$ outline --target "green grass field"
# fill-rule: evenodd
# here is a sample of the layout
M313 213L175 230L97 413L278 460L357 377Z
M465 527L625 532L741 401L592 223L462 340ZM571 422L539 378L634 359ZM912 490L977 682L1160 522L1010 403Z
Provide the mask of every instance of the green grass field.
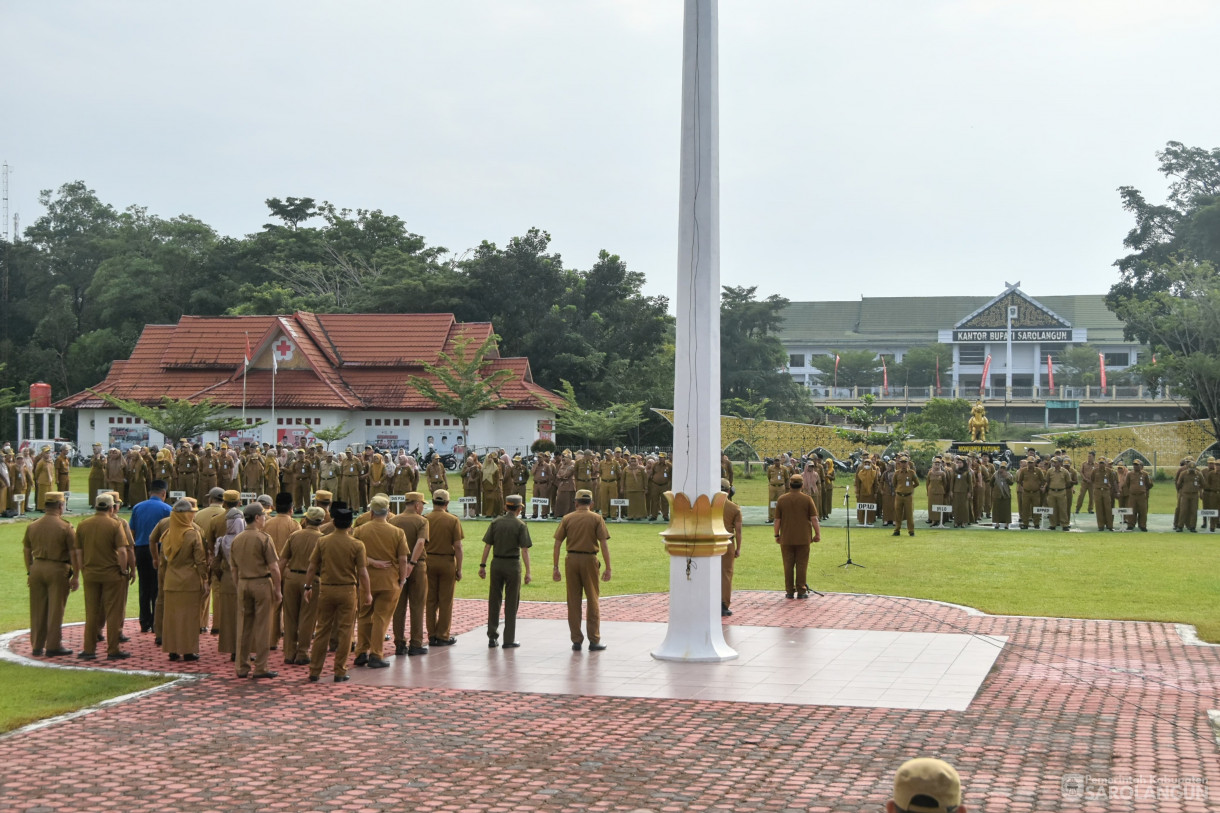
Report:
M845 558L845 529L828 528L811 556L810 584L820 591L870 593L941 600L976 607L988 613L1180 622L1196 625L1203 639L1220 642L1220 541L1212 535L1140 534L1073 534L935 530L919 527L916 537L892 537L889 529L852 528L852 558L866 568L839 569ZM7 705L0 706L0 730L149 685L143 678L15 667L3 673ZM611 523L612 582L603 585L604 595L659 592L667 589L668 560L658 537L662 524ZM0 630L28 627L24 566L20 550L23 524L0 525ZM782 590L778 552L768 526L755 525L745 528L742 555L736 567L736 590ZM532 523L534 582L522 589L525 601L562 601L564 587L551 581L554 523ZM466 542L464 575L456 594L463 598L484 598L486 585L476 577L486 521L465 522ZM766 496L763 480L738 480L739 498L747 504L761 505ZM1170 510L1171 487L1154 489L1154 512ZM68 600L67 621L84 620L80 591ZM127 614L135 615L135 590Z

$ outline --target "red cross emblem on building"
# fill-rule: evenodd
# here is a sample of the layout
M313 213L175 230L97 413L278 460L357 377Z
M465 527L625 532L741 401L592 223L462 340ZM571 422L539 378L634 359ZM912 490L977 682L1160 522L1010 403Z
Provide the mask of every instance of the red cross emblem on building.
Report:
M273 345L273 349L275 356L278 361L288 361L292 359L295 347L286 339L282 338L280 341Z

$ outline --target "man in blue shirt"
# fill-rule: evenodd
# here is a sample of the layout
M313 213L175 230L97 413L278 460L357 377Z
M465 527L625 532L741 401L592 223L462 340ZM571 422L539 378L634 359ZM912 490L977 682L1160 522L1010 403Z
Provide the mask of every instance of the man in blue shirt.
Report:
M139 619L141 632L151 632L153 628L154 612L158 590L157 568L150 547L150 535L160 521L170 515L172 508L166 501L167 483L159 478L151 483L148 499L137 504L132 509L130 525L134 538L136 563L138 576Z

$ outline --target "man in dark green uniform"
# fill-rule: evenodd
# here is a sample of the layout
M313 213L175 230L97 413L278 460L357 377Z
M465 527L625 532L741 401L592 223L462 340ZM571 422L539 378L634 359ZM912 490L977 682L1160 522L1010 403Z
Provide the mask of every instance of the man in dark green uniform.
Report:
M487 560L490 553L493 557L490 576L487 632L490 649L498 645L499 622L501 603L504 607L504 648L515 648L520 645L516 638L516 616L519 604L522 575L520 566L523 560L525 566L524 583L529 584L531 580L529 552L532 542L525 523L520 517L524 502L520 495L510 494L505 500L506 512L489 525L483 538L485 545L479 571L479 578L487 578Z

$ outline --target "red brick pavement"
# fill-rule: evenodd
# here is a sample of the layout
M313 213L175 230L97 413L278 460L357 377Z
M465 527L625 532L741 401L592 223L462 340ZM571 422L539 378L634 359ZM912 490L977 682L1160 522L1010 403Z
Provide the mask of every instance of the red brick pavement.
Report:
M790 602L773 592L736 593L733 624L1003 634L1010 641L966 713L394 688L305 682L305 667L280 667L279 679L263 682L237 680L209 636L198 664L172 663L174 671L206 673L205 679L53 725L0 738L3 807L23 811L398 810L503 812L528 810L787 811L879 811L894 769L910 755L936 755L955 763L966 781L966 802L975 810L1038 811L1156 810L1160 812L1220 810L1220 758L1205 712L1220 707L1220 648L1183 645L1172 624L981 616L926 601L835 594L810 602ZM1198 778L1210 784L1184 801L1177 786L1163 784L1159 801L1146 785L1134 801L1130 785L1117 787L1110 801L1076 801L1060 792L1064 773L1097 777ZM664 621L665 595L607 597L602 618L617 621ZM172 664L129 624L133 656L121 668L170 668ZM467 631L483 623L484 605L461 600L454 629ZM563 618L563 605L523 604L523 617ZM79 648L80 627L71 627L64 645ZM28 639L19 638L11 650L28 654Z

